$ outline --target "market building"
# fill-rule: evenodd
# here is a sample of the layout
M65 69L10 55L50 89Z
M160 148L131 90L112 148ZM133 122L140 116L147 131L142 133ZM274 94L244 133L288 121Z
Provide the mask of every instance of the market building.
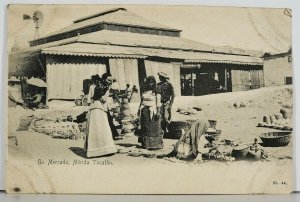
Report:
M49 35L30 41L30 48L11 53L9 57L10 71L17 71L19 75L30 78L34 77L45 78L47 85L47 101L58 99L72 100L78 97L83 89L83 80L88 79L94 74L101 74L109 72L116 78L121 88L125 88L126 84L139 86L147 76L152 75L157 77L157 73L162 71L168 74L171 82L174 86L176 96L203 95L221 92L228 92L253 89L265 86L264 77L262 52L239 49L231 47L218 47L186 39L180 36L181 30L171 28L145 19L123 8L117 8L75 20L71 25Z

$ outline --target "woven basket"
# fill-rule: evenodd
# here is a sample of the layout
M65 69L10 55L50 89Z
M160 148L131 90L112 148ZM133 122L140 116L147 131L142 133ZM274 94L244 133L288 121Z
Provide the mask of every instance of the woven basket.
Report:
M169 127L168 125L169 134L166 134L165 138L172 139L179 139L181 137L182 133L182 128L185 131L189 130L191 126L196 120L187 120L185 121L174 121L170 122Z
M278 132L274 132L262 133L260 136L261 141L262 139L263 145L263 146L268 147L278 147L287 146L289 144L290 140L290 136L291 132L289 131L282 131Z

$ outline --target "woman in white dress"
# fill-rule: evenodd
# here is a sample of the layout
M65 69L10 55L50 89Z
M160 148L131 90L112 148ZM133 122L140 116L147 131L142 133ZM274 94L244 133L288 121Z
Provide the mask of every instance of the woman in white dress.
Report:
M91 85L89 87L89 91L87 97L87 103L90 104L92 103L92 98L94 94L94 90L96 86L96 83L101 80L100 76L97 74L92 76L91 77L92 82Z
M116 147L113 140L112 133L109 123L108 118L108 113L107 98L109 94L109 90L110 86L106 81L102 79L101 81L97 82L92 97L92 103L91 103L87 118L87 127L86 134L87 136L85 144L86 154L87 158L93 157L97 157L116 153L117 151Z

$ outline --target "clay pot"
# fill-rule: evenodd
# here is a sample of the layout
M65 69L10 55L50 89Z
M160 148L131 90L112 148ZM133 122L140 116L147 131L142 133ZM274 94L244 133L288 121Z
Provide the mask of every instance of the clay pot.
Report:
M130 101L126 98L123 98L122 104L123 103L124 104L128 104L129 102Z
M269 116L263 116L263 122L267 124L270 124L271 123L270 118Z
M133 124L129 124L127 125L123 125L122 129L125 130L131 130L135 128Z
M280 113L282 114L284 119L292 118L292 110L290 109L282 109L284 108L280 109Z
M275 123L275 121L276 119L274 114L271 114L270 117L270 122L271 124Z
M275 114L275 118L278 120L284 119L283 118L283 116L280 112L279 114Z
M122 111L122 115L125 117L131 117L131 113L129 109Z

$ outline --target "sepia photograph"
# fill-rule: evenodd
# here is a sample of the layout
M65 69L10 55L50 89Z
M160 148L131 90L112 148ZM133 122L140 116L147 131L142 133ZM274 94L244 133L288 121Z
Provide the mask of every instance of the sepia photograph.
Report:
M65 193L88 194L290 194L294 189L293 154L293 78L292 29L292 10L288 8L259 8L157 5L63 5L12 4L7 6L7 96L6 193Z

